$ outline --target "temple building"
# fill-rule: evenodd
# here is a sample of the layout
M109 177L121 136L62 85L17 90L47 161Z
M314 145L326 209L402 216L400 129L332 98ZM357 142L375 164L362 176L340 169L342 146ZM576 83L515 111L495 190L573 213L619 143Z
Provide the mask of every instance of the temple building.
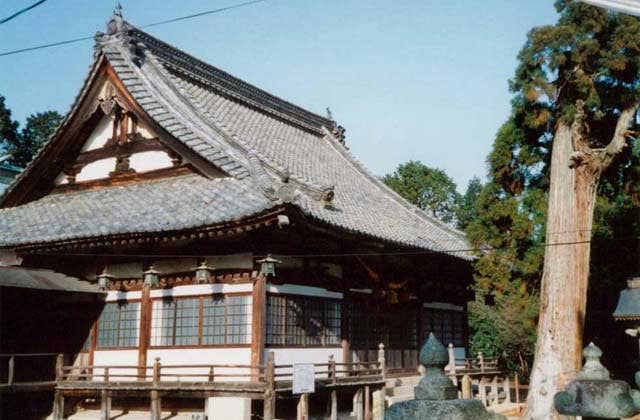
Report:
M94 312L67 308L76 317L90 317L67 327L73 331L64 347L77 349L76 364L150 366L157 356L165 364L223 363L261 365L272 351L278 364L326 361L331 354L337 363L374 360L380 343L385 345L388 370L415 371L419 346L431 331L445 344L454 343L458 357L464 357L467 340L466 304L473 275L468 243L461 233L405 201L353 157L345 142L345 130L331 118L309 112L201 61L126 22L118 9L107 25L107 32L96 34L95 60L66 118L42 150L7 189L0 203L0 265L59 273L103 289L105 297Z

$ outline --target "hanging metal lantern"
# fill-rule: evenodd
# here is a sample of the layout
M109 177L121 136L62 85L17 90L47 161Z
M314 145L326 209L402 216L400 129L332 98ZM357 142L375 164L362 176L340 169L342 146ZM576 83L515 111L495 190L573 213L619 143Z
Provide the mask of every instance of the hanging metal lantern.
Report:
M200 265L196 268L195 273L195 282L198 284L206 284L211 282L212 276L212 272L215 268L207 265L206 260L203 260Z
M144 286L153 287L155 287L159 285L159 278L158 274L160 274L160 272L156 270L155 270L153 265L151 265L148 270L144 271L143 274L143 282Z
M272 258L271 254L268 254L266 258L256 261L261 264L260 274L265 275L263 276L268 277L269 275L274 276L276 275L275 268L277 264L282 261Z
M115 277L114 276L108 273L106 267L107 266L105 266L102 271L97 277L97 282L99 290L103 291L108 289L111 279Z

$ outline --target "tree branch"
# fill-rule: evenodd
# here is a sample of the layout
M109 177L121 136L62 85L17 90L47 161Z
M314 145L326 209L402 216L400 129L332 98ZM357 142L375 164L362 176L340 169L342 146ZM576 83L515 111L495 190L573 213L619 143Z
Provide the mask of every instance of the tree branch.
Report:
M604 153L600 161L600 169L604 170L610 165L613 160L627 145L627 139L629 132L629 127L633 121L640 105L640 96L633 103L623 110L618 118L613 136L611 141L604 149Z

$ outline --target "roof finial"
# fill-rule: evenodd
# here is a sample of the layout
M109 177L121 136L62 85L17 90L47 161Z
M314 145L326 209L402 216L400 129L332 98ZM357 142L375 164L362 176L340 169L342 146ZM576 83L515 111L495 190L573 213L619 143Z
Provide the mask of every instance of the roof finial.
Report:
M113 13L113 15L109 20L107 24L107 35L113 35L123 30L123 26L122 7L119 1L118 1Z

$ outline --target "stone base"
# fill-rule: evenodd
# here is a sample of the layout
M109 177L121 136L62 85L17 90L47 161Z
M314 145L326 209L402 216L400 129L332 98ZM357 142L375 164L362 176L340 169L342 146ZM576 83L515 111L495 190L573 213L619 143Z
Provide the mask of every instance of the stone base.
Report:
M229 397L208 397L206 403L207 418L211 420L250 420L251 416L251 399L247 398Z
M444 419L451 420L502 420L507 418L499 414L488 412L480 401L476 400L448 400L444 401L424 400L413 400L394 404L386 410L385 416L385 420L440 420Z

